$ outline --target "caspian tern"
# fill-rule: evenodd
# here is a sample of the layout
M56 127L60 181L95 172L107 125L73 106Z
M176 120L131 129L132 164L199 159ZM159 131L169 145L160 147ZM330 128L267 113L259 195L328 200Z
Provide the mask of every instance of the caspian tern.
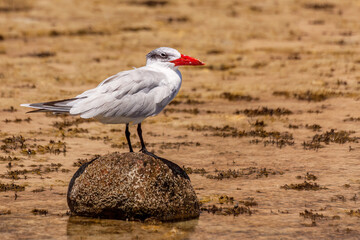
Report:
M141 122L148 117L154 116L160 113L165 107L178 94L182 81L182 77L178 67L184 65L205 65L202 62L194 58L180 54L176 49L165 47L161 47L152 51L146 55L146 66L126 71L120 72L106 79L93 89L88 90L73 98L69 99L47 102L28 104L21 104L21 106L38 109L29 112L41 112L68 113L71 115L80 115L81 118L94 118L105 124L126 124L125 133L130 152L133 152L130 138L129 123L138 124L137 130L141 145L141 152L149 154L146 148L142 135Z

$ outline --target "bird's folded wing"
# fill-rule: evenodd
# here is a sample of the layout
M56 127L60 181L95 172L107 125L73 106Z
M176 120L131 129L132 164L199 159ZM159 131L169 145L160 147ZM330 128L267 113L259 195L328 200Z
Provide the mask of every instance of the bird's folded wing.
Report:
M105 80L95 88L87 91L77 96L78 100L75 101L70 110L70 114L79 114L84 118L90 118L98 116L105 117L124 117L133 118L150 116L158 113L159 107L164 108L172 98L177 89L173 89L167 84L167 79L165 74L142 68L136 69L119 73Z

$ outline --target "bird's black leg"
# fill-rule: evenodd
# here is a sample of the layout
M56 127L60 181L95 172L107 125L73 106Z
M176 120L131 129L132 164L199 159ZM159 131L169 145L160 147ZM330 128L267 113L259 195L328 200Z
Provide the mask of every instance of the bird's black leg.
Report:
M137 130L141 144L141 148L140 152L144 153L145 154L149 155L155 158L159 158L159 157L152 153L148 151L147 151L142 135L141 123L139 123L137 129Z
M144 153L147 152L147 151L142 135L141 123L139 123L137 129L138 134L141 144L141 149L140 151Z
M134 152L133 151L131 144L130 135L129 129L129 125L127 122L126 126L125 133L129 148L130 152Z

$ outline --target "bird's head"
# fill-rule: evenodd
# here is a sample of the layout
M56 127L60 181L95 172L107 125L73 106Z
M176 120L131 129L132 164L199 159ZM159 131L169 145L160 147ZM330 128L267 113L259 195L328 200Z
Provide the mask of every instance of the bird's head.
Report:
M146 59L147 59L146 65L157 63L163 64L173 68L184 65L204 65L204 63L203 63L197 59L181 54L175 49L167 47L161 47L156 49L155 49L146 55Z

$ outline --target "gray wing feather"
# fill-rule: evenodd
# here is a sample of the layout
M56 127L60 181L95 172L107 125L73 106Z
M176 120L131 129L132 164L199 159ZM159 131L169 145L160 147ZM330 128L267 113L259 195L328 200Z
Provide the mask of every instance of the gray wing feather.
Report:
M164 108L171 99L168 98L176 93L176 89L171 89L165 84L166 76L161 73L149 70L138 68L138 69L122 72L111 77L99 84L97 88L89 90L77 96L78 100L75 101L70 111L71 114L79 114L84 118L89 118L99 116L109 118L123 117L128 118L148 117L156 114Z

